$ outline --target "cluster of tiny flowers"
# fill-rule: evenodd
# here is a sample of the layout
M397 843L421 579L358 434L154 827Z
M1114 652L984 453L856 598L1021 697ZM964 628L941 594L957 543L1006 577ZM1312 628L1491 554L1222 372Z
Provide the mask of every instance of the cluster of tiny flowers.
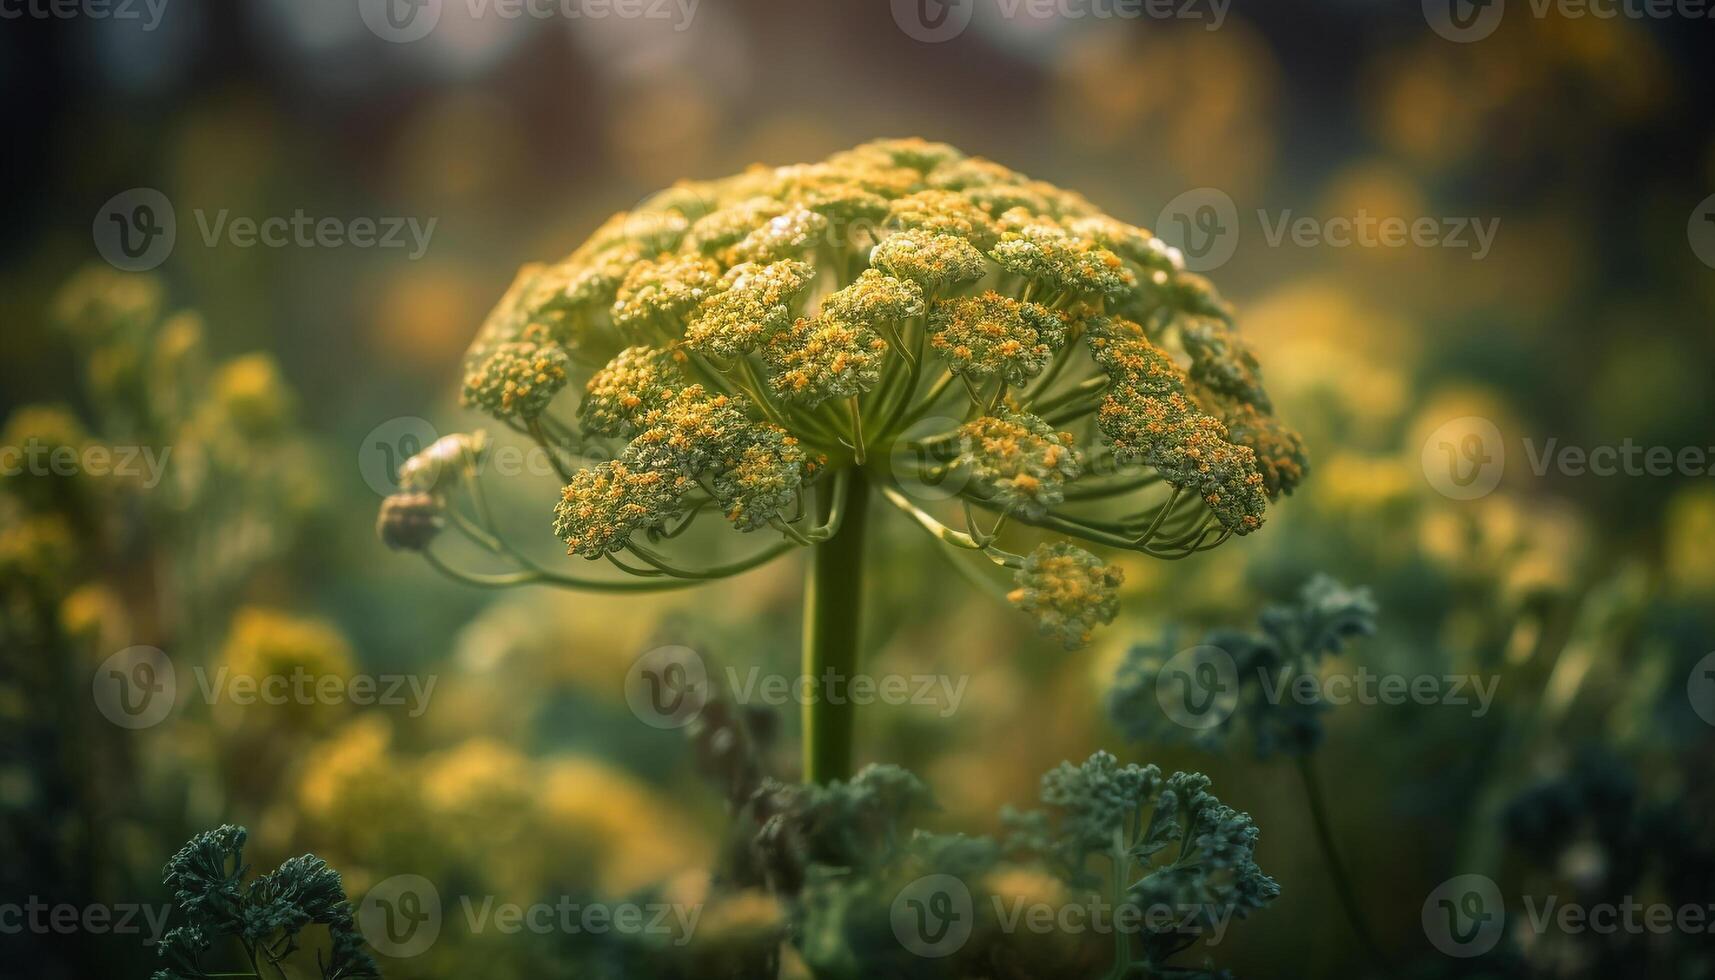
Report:
M538 417L568 380L569 357L559 346L544 342L546 331L537 326L529 331L535 338L498 344L465 373L463 399L466 405L479 407L498 419L517 418L528 420Z
M1020 513L1027 517L1039 517L1063 501L1065 484L1081 476L1082 464L1071 433L1057 432L1034 415L1002 409L998 415L983 417L959 429L961 452L958 463L970 468L972 476L988 498L1008 513Z
M1117 591L1124 578L1123 571L1083 549L1065 542L1054 542L1038 546L1025 560L1015 577L1016 587L1008 596L1010 602L1033 619L1043 635L1059 639L1067 649L1075 649L1087 644L1094 627L1112 622L1118 611Z
M909 139L874 141L816 163L752 169L718 180L682 182L608 221L564 260L527 266L488 318L466 357L465 401L522 432L599 449L610 462L569 475L555 511L555 529L573 554L599 558L712 503L738 530L757 530L804 514L804 488L820 474L879 458L909 422L949 411L976 420L955 433L973 478L965 495L1026 522L1058 527L1067 484L1091 475L1078 443L1119 463L1149 468L1180 498L1205 509L1164 523L1162 553L1203 546L1198 519L1239 535L1261 526L1268 503L1296 486L1306 472L1303 443L1275 419L1255 359L1214 289L1149 232L1105 215L1081 196L940 143ZM1057 631L1076 635L1101 618L1099 602L1091 616L1063 615ZM574 411L555 417L555 398L564 390L582 392ZM968 395L976 404L931 411L937 398Z

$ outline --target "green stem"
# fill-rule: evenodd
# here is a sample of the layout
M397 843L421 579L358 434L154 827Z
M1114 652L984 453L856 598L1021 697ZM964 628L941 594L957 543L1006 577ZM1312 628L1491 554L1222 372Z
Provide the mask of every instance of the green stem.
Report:
M864 566L864 536L867 513L868 480L863 470L850 470L843 522L829 540L813 547L806 580L802 664L807 682L819 685L827 673L840 678L840 687L848 690L858 665ZM804 780L811 784L851 778L855 711L848 697L835 704L828 701L825 686L807 688L819 694L807 697L802 707Z
M1348 872L1336 848L1326 806L1318 783L1312 758L1308 753L1297 757L1297 767L1305 788L1319 845L1349 924L1372 963L1384 974L1388 973L1389 965L1369 930Z

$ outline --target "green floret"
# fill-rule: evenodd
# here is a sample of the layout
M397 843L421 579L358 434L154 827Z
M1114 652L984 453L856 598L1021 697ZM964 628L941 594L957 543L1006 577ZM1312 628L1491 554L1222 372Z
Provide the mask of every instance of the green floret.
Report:
M943 163L935 168L928 176L927 181L931 188L954 191L967 191L980 187L1017 185L1029 181L1026 176L999 163L980 157L965 157Z
M833 222L846 223L857 221L878 222L887 214L889 204L888 199L867 189L843 175L835 173L822 173L803 179L788 179L782 191L782 197Z
M569 357L557 344L532 340L523 340L498 346L465 374L462 398L466 407L479 407L497 419L520 418L528 420L538 417L568 380Z
M930 235L945 235L964 240L981 250L992 247L1000 234L989 214L959 192L933 189L918 192L892 202L885 225L889 229L921 232Z
M636 433L643 415L669 398L685 381L674 356L667 351L645 346L635 346L624 349L608 364L594 374L587 383L584 396L578 407L578 418L584 431L593 435L629 437Z
M755 426L745 435L734 455L725 460L713 483L715 497L729 521L740 531L754 531L787 512L796 503L806 469L806 457L797 440L776 425Z
M1195 315L1179 319L1181 342L1191 359L1190 379L1219 393L1267 412L1273 411L1270 399L1261 382L1259 364L1252 350L1227 321L1214 317Z
M748 261L766 263L797 257L811 250L827 238L828 218L799 206L765 222L726 251L724 260L733 265Z
M812 318L800 318L790 328L775 335L763 349L763 356L769 368L771 386L783 399L813 407L831 398L849 398L870 390L880 381L881 365L888 349L887 341L867 326L822 313Z
M893 277L875 269L865 269L853 283L827 297L820 310L823 314L846 322L874 328L880 325L894 323L923 315L925 310L923 290L916 282Z
M1009 385L1020 385L1040 372L1065 342L1066 323L1061 315L1044 307L989 291L979 296L937 302L930 318L931 331L930 346L948 361L950 372L980 381L1000 374Z
M1043 516L1048 509L1064 501L1064 485L1082 475L1081 462L1070 433L1058 432L1034 415L1002 409L997 417L983 417L965 425L959 431L961 454L958 463L968 467L984 495L1010 513L1016 512L1032 520Z
M380 976L376 964L364 948L339 875L320 858L309 854L289 859L273 871L258 876L246 886L243 852L247 831L230 825L197 835L165 865L163 881L172 891L179 916L190 921L167 932L156 946L167 966L154 974L155 980L189 980L230 975L230 965L204 962L218 936L243 948L232 952L232 962L269 962L281 976L313 972L327 980L375 980ZM330 942L313 964L292 962L293 954L306 947L300 933L310 925L326 926Z
M1307 451L1300 434L1282 424L1279 419L1253 405L1241 403L1232 407L1223 416L1231 441L1254 451L1257 466L1271 500L1290 493L1304 480L1309 468Z
M964 159L964 153L949 144L912 137L873 140L848 151L834 156L833 161L841 161L846 158L879 159L893 166L910 168L924 173Z
M688 345L696 351L727 359L746 354L790 324L792 315L789 302L810 283L816 272L812 266L795 259L761 266L747 263L735 266L723 277L721 291L706 299L688 321L685 337Z
M616 213L609 218L573 256L573 261L591 259L601 253L612 251L630 252L645 256L652 256L675 250L687 233L690 223L686 215L667 209L653 209L646 206L636 211Z
M1332 707L1318 696L1280 699L1274 692L1290 689L1301 678L1318 676L1324 659L1340 652L1354 639L1376 634L1380 609L1368 589L1348 587L1325 575L1317 575L1302 586L1294 602L1269 604L1259 616L1257 630L1219 628L1204 634L1197 646L1218 650L1231 659L1236 690L1224 691L1231 709L1211 718L1210 726L1193 729L1171 719L1161 710L1163 685L1173 683L1168 666L1177 653L1187 648L1174 631L1165 632L1159 640L1130 648L1117 669L1106 706L1116 728L1129 740L1154 743L1190 740L1208 750L1218 749L1245 728L1255 757L1265 760L1279 753L1302 756L1316 749L1325 734L1322 716Z
M681 497L695 485L689 478L671 473L637 469L625 461L615 460L578 471L564 489L555 509L554 533L567 544L567 553L593 560L621 549L635 531L660 527L677 514Z
M1109 874L1145 923L1156 923L1140 932L1128 955L1140 957L1126 975L1155 976L1177 972L1167 962L1203 933L1262 908L1279 896L1279 885L1256 865L1254 858L1259 833L1250 817L1223 804L1209 792L1210 780L1200 773L1177 772L1164 778L1158 766L1120 765L1112 754L1100 751L1078 766L1065 762L1042 777L1041 800L1053 811L1006 815L1013 830L1012 849L1039 853L1054 867L1070 871L1072 883L1099 890L1106 884L1094 860L1106 859Z
M1267 492L1252 449L1230 443L1225 425L1200 410L1182 391L1160 392L1122 381L1110 388L1098 411L1098 428L1121 463L1140 462L1155 469L1170 485L1199 494L1225 529L1243 535L1260 527L1267 504Z
M643 413L640 420L640 431L627 448L624 458L638 469L675 473L685 477L694 477L713 468L734 453L753 428L742 399L722 394L710 394L700 384L692 384L673 393Z
M712 257L720 254L740 242L764 224L785 213L786 205L772 197L755 197L712 212L698 219L691 227L685 237L684 247L688 251Z
M1124 578L1123 570L1105 563L1093 554L1067 542L1041 544L1027 557L1015 576L1016 588L1007 595L1010 602L1035 620L1041 635L1058 638L1067 650L1077 649L1087 644L1094 626L1112 623L1118 611L1117 591Z
M1116 254L1086 238L1069 234L1056 225L1039 220L1023 224L1009 223L998 244L988 253L1002 268L1054 292L1119 299L1134 291L1138 285L1136 276Z
M1055 198L1042 192L1036 184L1028 181L1016 184L998 183L968 188L964 193L970 202L992 216L999 218L1009 212L1022 211L1045 216L1057 213Z
M1152 343L1138 324L1125 319L1097 316L1085 320L1085 339L1098 366L1114 382L1131 386L1141 392L1152 394L1168 394L1185 391L1185 379L1183 373L1166 352Z
M872 250L870 261L874 267L893 276L914 281L927 291L940 291L979 280L988 273L988 266L981 252L967 240L948 235L917 232L900 232L890 236Z
M500 345L522 340L533 331L545 332L550 338L569 339L568 323L574 303L566 292L569 271L566 267L534 263L522 267L511 285L487 317L467 355L467 363L479 362Z
M1071 219L1066 226L1072 234L1089 239L1149 272L1173 273L1175 266L1171 251L1166 244L1146 230L1101 214L1094 214Z
M614 321L623 328L639 329L651 324L674 324L705 298L714 294L720 279L720 267L711 260L692 257L662 256L656 260L637 263L629 270L617 292L614 308Z

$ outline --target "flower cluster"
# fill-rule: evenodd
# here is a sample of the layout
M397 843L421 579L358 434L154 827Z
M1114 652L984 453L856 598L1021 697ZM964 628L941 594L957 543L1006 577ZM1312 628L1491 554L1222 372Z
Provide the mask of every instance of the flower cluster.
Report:
M554 527L573 555L644 560L650 576L709 578L648 549L714 509L741 531L775 530L786 544L815 545L835 535L842 501L862 483L881 483L886 497L942 541L980 552L1020 573L1019 603L1068 642L1112 617L1114 576L1063 551L1026 558L1003 548L1008 522L1158 557L1179 558L1259 528L1271 500L1294 489L1306 471L1303 443L1274 417L1256 357L1235 329L1231 307L1153 234L1102 213L1083 197L940 143L904 138L871 142L812 164L753 168L724 179L682 182L608 221L565 259L526 267L483 326L466 359L465 400L557 454L605 461L583 470L565 467ZM958 445L971 478L959 492L966 526L960 531L888 490L934 478L900 462L926 444ZM396 501L387 532L403 544L421 539L430 527ZM554 412L561 391L582 392L572 412ZM971 507L998 514L994 527L978 528ZM922 425L946 420L942 432L923 434Z
M1095 626L1111 622L1118 611L1117 592L1124 579L1122 570L1106 563L1086 550L1063 541L1039 546L1026 558L1016 574L1017 587L1007 596L1015 606L1033 618L1042 634L1058 638L1069 649L1076 649L1088 642L1091 631Z

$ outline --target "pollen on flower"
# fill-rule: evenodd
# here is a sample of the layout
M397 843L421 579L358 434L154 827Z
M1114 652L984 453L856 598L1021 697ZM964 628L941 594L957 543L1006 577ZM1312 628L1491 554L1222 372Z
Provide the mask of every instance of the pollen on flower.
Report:
M1010 602L1035 620L1040 634L1059 639L1066 649L1077 649L1087 644L1094 627L1112 622L1118 611L1117 592L1124 579L1123 571L1083 549L1066 542L1041 544L1027 557L1015 576L1016 588L1007 596Z
M930 346L947 360L949 371L981 381L1000 374L1010 385L1019 385L1038 374L1065 341L1066 323L1060 314L1041 306L989 291L980 296L940 301L932 312Z
M943 290L982 279L988 273L988 266L981 252L968 240L950 235L911 231L893 234L873 249L871 255L871 264L889 275L916 282L926 291Z
M498 419L518 418L529 420L538 417L568 380L569 357L533 327L529 339L499 344L465 374L462 399L466 407L477 407Z
M722 469L712 482L715 496L728 520L741 531L754 530L787 513L797 500L807 469L806 456L798 441L777 426L767 425L753 429L736 449L736 453L723 461Z
M798 257L812 249L825 238L829 222L823 215L802 206L774 217L752 231L725 252L726 260L733 264L749 261L764 263Z
M1004 230L1000 241L990 252L991 257L1004 269L1052 291L1117 299L1137 288L1136 276L1115 253L1086 238L1070 234L1055 222L1013 211L1002 217Z
M598 435L630 437L636 433L643 414L660 404L685 382L672 354L654 347L634 346L621 351L611 362L593 374L586 385L584 396L578 407L578 420L586 433Z
M658 259L633 265L618 288L613 310L614 322L623 328L640 326L652 323L673 323L715 291L720 275L720 266L711 260L663 255Z
M561 498L555 509L554 533L567 544L567 552L593 560L621 549L635 531L660 526L675 515L679 499L695 484L687 478L657 471L635 469L623 461L607 461L597 466L579 470L562 490Z
M813 407L831 398L850 398L872 388L880 381L882 360L887 351L887 341L863 323L854 323L822 312L816 316L798 319L793 326L773 337L762 353L770 369L770 383L774 391L785 400Z
M746 354L790 324L792 317L790 303L813 279L816 270L811 266L795 259L763 265L746 263L735 266L724 275L719 291L703 301L687 322L685 340L690 349L728 360Z
M710 394L701 385L693 384L672 393L655 406L644 411L639 420L640 431L627 448L625 458L633 465L643 469L692 477L717 465L754 427L746 414L744 400L722 394Z
M958 463L970 467L971 475L986 496L1006 512L1019 512L1030 519L1039 518L1064 500L1064 484L1077 479L1083 470L1071 433L1058 432L1034 415L1003 408L997 416L980 418L959 429L961 454Z

